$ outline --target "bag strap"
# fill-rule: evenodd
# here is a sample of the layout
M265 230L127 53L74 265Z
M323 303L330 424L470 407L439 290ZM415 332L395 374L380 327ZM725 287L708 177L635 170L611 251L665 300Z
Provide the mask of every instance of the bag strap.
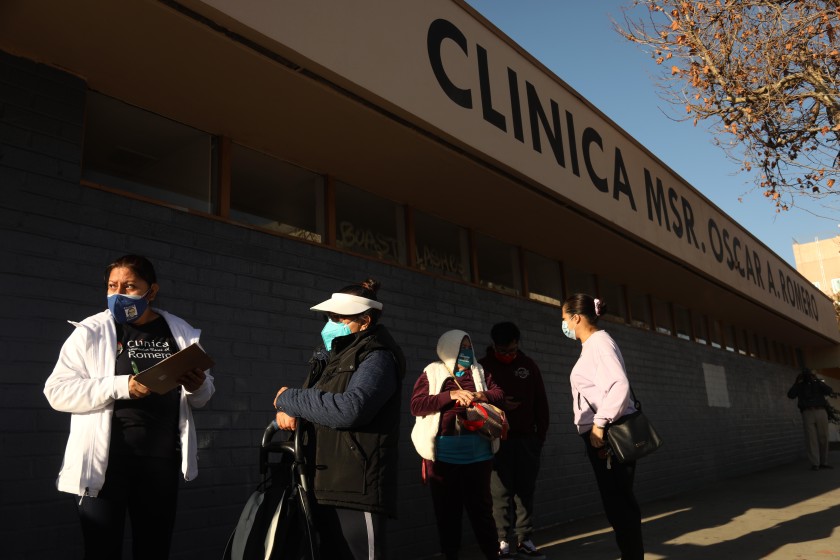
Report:
M628 380L628 383L630 390L632 398L633 398L634 406L637 410L641 411L642 407L641 403L636 397L631 384L630 384Z

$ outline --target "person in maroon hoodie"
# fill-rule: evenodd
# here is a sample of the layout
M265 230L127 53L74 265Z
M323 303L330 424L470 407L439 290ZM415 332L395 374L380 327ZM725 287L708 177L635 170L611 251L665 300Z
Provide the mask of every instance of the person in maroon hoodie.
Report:
M478 361L504 391L506 398L504 407L509 425L508 437L501 445L495 456L491 484L494 517L497 528L499 544L499 558L523 557L539 559L546 558L532 542L534 493L540 465L540 457L549 423L548 401L542 376L537 364L519 348L520 331L513 322L501 322L491 328L492 346L488 347L486 356Z

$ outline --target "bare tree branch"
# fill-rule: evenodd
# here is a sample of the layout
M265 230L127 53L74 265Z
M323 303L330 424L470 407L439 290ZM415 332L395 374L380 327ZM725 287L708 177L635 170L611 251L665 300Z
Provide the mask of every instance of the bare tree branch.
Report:
M780 211L789 209L798 195L813 198L839 194L840 186L834 188L840 169L840 0L711 0L707 2L679 0L636 0L624 10L624 24L612 23L624 38L641 46L664 69L658 87L669 102L686 110L680 120L709 121L719 145L748 172L759 170L755 183ZM631 11L646 9L643 17L631 17Z

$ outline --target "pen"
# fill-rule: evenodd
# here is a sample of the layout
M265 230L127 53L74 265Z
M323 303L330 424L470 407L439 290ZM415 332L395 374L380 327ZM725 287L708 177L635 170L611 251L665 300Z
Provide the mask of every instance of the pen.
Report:
M134 375L140 374L139 369L135 361L133 360L131 360L131 364Z

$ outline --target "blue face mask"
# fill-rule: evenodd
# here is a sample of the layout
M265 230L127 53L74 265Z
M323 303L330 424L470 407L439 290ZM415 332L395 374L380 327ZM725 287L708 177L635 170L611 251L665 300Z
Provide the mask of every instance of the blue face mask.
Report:
M562 330L564 334L564 335L573 340L576 340L576 334L574 330L570 329L565 319L562 323Z
M457 358L456 363L468 370L472 365L474 360L474 354L472 348L462 348Z
M327 350L331 350L332 343L335 338L352 334L349 325L339 322L328 321L321 332L322 339Z
M122 324L133 323L143 315L148 307L149 303L145 298L149 291L148 289L144 295L114 294L107 296L108 308L117 323Z

